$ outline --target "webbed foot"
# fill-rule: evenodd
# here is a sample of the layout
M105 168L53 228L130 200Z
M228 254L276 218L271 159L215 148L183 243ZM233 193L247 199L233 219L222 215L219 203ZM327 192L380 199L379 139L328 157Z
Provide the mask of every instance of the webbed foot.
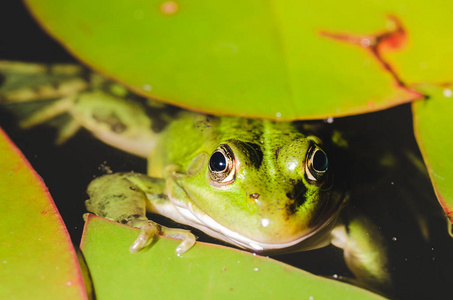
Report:
M196 238L189 230L170 228L165 227L158 224L150 220L143 220L137 219L128 224L133 227L140 228L141 232L137 239L133 243L129 249L131 253L136 253L143 249L151 243L156 235L160 235L173 238L180 239L182 240L178 246L175 251L177 255L181 255L190 249L195 244Z
M130 251L134 253L139 251L152 243L156 235L160 235L183 240L176 249L176 253L179 255L189 250L195 243L196 238L189 230L167 228L147 219L146 214L147 207L170 205L168 199L165 194L165 180L160 178L155 178L136 173L116 173L109 175L105 175L94 180L90 184L87 191L90 197L86 202L87 209L97 215L132 227L141 229L141 233L131 246Z

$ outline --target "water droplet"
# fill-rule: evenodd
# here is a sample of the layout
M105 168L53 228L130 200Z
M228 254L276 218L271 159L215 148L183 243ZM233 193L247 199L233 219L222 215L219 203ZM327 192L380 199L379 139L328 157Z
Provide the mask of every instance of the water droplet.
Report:
M369 38L365 38L361 39L360 43L362 47L369 47L371 43L371 42Z
M148 84L144 84L142 88L144 89L142 90L148 91L152 91L152 86Z
M338 277L338 274L333 274L333 278L338 279L339 275Z
M329 116L326 120L325 118L325 122L331 124L334 122L334 118L331 116Z
M444 96L448 98L452 97L453 95L453 91L451 89L447 88L446 87L443 91Z
M298 165L298 162L293 162L286 168L290 171L291 171L295 170Z
M261 222L261 224L263 227L267 227L269 224L269 220L267 219L262 219Z
M254 271L259 271L259 268L254 268Z
M279 112L277 112L276 115L277 118L281 118L281 113Z
M397 241L397 238L396 237L392 237L392 241Z
M310 295L309 300L314 300L314 298L315 297L311 296Z

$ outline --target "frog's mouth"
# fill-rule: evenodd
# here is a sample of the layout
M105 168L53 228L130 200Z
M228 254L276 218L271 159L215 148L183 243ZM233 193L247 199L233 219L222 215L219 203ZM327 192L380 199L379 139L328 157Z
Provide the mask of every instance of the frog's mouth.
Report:
M203 213L198 209L193 207L193 203L183 204L179 201L172 199L173 207L178 212L178 216L173 213L171 218L177 222L191 226L198 229L211 236L241 248L260 253L272 253L285 252L285 253L310 250L326 246L330 243L330 235L331 231L336 224L340 209L324 222L311 232L288 242L282 243L264 243L250 238L233 231L222 225L207 215Z

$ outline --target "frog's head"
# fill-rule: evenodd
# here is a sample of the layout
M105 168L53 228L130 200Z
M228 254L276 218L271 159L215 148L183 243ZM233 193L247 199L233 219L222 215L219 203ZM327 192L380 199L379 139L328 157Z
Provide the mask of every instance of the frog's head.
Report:
M295 139L283 145L267 145L250 143L237 140L228 140L221 143L210 153L201 154L194 160L188 176L179 182L191 201L191 210L196 219L191 225L198 228L211 235L243 248L259 251L277 251L281 249L307 249L321 246L328 242L327 237L335 223L336 218L344 200L344 194L333 188L333 176L327 155L319 145L320 141L314 137Z

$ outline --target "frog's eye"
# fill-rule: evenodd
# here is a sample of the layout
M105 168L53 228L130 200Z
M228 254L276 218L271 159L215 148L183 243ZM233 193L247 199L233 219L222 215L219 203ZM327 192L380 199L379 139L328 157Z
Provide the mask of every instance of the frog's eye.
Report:
M316 181L320 180L328 170L328 160L327 156L323 150L316 146L313 146L308 153L305 167L308 180Z
M228 184L233 182L235 178L235 167L234 160L235 160L233 152L229 146L225 144L222 144L212 153L209 162L209 170L211 179L216 183L224 185L224 184Z

